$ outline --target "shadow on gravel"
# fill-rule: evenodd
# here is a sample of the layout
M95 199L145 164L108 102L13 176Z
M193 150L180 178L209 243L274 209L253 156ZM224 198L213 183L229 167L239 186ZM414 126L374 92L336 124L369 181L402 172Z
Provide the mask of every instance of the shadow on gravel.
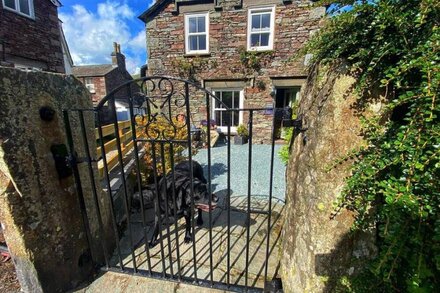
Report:
M211 164L211 180L215 179L226 173L227 173L227 167L225 164L221 163L213 163L215 164ZM208 178L207 173L208 175L208 165L206 164L201 164L206 178Z

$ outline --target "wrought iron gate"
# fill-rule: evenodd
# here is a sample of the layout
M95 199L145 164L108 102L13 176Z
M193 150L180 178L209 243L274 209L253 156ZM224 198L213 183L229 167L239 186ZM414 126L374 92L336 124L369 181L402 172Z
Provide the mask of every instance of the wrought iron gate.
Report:
M275 252L280 235L280 217L283 207L282 202L273 196L273 184L275 145L274 123L276 114L284 109L241 109L229 107L215 95L198 85L186 80L161 76L143 78L120 86L105 97L95 109L67 109L64 113L71 163L80 199L80 204L89 240L93 242L91 219L97 220L97 237L104 255L104 270L189 282L198 285L240 291L261 291L277 273L277 256ZM270 144L270 153L265 157L267 170L264 194L253 194L253 161L258 154L254 154L255 119L272 119L272 128L267 138ZM241 157L243 168L234 174L231 165L234 156L230 141L236 125L231 125L232 116L241 111L248 125L249 141L246 150L248 159ZM213 134L210 130L213 103L222 110L220 114L227 124L227 131L219 136L225 141L226 153L223 164L212 165L212 149L210 143ZM213 195L213 168L220 166L226 175L225 189ZM197 219L208 216L207 223L196 229L195 208L204 206L196 202L202 200L198 188L206 187L204 213L199 209ZM205 170L206 185L197 173L201 166L193 159L197 151L206 155ZM187 180L178 179L180 160L187 161ZM95 121L96 137L90 134L86 121L93 114ZM81 137L75 138L71 126L73 120L79 121ZM158 242L150 243L154 233L154 221L158 226ZM233 195L233 189L246 186L243 194ZM190 218L189 235L181 216ZM87 170L87 183L80 173L82 169ZM208 129L198 127L201 121L206 121ZM83 191L86 184L91 193L91 198ZM241 176L245 179L238 184L236 178ZM94 212L87 207L87 202L91 202ZM110 216L110 222L105 219L106 210ZM252 241L258 238L259 242L254 246ZM186 194L183 189L191 191Z

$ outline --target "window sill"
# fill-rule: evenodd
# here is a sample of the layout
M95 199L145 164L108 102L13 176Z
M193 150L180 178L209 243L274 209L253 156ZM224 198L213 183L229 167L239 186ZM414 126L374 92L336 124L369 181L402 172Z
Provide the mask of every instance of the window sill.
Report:
M248 47L247 52L253 53L251 52L256 53L271 53L275 51L272 49L261 49L249 48Z
M182 56L186 58L197 57L210 57L211 55L211 53L187 53Z
M29 15L16 10L8 7L7 6L3 6L3 10L4 9L8 11L12 12L18 15L29 19L35 21L35 16L33 14Z

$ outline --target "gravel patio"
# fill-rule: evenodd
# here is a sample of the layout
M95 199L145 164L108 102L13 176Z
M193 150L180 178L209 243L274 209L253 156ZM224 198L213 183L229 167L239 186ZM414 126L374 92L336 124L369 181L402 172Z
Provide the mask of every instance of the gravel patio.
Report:
M258 144L260 145L252 145L252 166L251 171L252 175L251 182L251 196L258 197L268 198L269 193L270 171L271 145ZM231 196L247 196L248 190L248 157L249 145L235 145L231 144ZM211 148L211 179L213 192L217 192L227 189L227 145L221 144L222 145ZM285 166L280 160L278 155L281 145L275 145L273 185L273 197L278 199L284 202L285 190ZM206 179L208 174L208 149L200 149L194 158L197 161L203 166Z

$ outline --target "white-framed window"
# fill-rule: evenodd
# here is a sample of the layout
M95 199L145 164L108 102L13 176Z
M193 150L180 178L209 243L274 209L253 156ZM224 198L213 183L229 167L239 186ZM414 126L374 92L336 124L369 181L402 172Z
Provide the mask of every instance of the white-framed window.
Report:
M228 108L243 108L243 104L244 98L243 90L237 89L219 89L217 90L212 90L217 99L213 99L212 115L212 119L216 121L216 124L219 130L226 133L228 130L228 125L232 126L231 127L231 132L235 132L239 124L243 123L243 111L235 111L231 112L225 111L225 107L219 100L223 102Z
M190 14L185 15L185 42L186 54L198 54L209 53L209 13L208 12L204 13Z
M34 18L34 11L33 0L3 0L3 7L8 10L10 10L22 15L32 18Z
M90 77L86 77L85 80L85 85L87 89L88 89L90 93L95 93L95 85L93 81L93 78Z
M271 50L273 49L274 38L275 14L275 7L265 7L261 8L250 8L248 11L248 50L260 51Z

